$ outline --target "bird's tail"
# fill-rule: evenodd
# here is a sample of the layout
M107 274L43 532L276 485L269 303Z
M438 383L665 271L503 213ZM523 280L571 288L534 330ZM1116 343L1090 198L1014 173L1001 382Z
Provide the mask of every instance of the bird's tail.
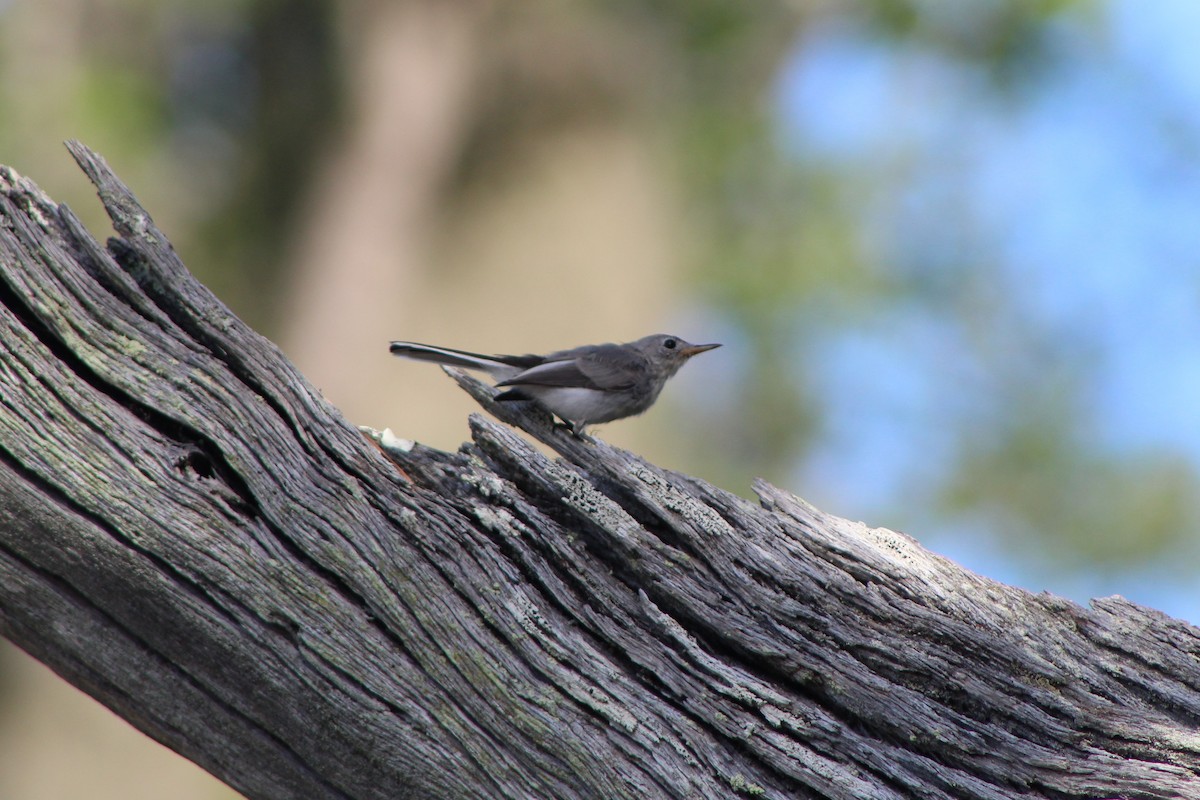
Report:
M490 356L411 342L393 341L390 345L390 352L394 355L420 361L424 361L468 369L485 371L498 378L508 377L519 372L520 368L501 360L504 356Z

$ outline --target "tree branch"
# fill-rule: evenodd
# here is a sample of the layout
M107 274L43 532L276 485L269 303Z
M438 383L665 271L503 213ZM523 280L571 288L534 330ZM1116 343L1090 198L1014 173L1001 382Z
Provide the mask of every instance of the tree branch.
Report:
M803 798L1200 797L1200 636L1195 628L1115 597L1088 607L996 584L923 550L906 536L831 517L766 484L757 487L762 507L607 445L562 434L536 409L491 402L491 389L463 375L455 376L492 414L546 443L562 456L552 461L507 427L472 416L472 441L455 454L363 435L340 417L270 343L247 328L188 273L161 232L101 159L75 142L69 149L98 190L119 237L100 247L69 212L9 169L0 179L0 632L154 737L253 798Z

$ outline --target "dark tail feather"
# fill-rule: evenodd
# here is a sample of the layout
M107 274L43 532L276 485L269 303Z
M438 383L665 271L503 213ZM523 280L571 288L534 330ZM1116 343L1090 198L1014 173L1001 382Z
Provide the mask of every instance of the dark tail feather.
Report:
M395 341L390 344L389 350L392 354L410 359L469 369L491 370L498 366L497 359L485 355L409 342Z

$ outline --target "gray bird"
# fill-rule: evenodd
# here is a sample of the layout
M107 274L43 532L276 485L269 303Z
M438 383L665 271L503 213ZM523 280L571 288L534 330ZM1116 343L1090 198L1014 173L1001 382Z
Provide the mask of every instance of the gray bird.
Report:
M456 367L486 371L499 380L496 386L509 388L495 398L500 401L533 400L568 423L575 435L581 435L587 425L608 422L643 413L655 402L665 383L693 356L721 346L717 344L693 345L676 336L657 333L629 343L589 345L542 355L485 355L405 341L391 341L390 352L394 355Z

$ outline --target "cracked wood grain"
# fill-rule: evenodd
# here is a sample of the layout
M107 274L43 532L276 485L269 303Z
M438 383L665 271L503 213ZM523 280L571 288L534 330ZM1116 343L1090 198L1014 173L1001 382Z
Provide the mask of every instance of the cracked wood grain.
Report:
M107 208L117 237L99 245L70 212L11 170L0 170L0 632L151 735L253 798L1200 798L1200 636L1194 627L1115 597L1085 607L988 581L924 550L907 536L828 516L782 490L760 483L758 505L595 440L574 438L526 404L493 403L491 388L459 373L453 377L505 426L473 415L470 440L456 454L364 436L323 400L272 344L248 328L191 276L145 210L99 157L76 142L68 146ZM514 428L558 453L547 457Z

